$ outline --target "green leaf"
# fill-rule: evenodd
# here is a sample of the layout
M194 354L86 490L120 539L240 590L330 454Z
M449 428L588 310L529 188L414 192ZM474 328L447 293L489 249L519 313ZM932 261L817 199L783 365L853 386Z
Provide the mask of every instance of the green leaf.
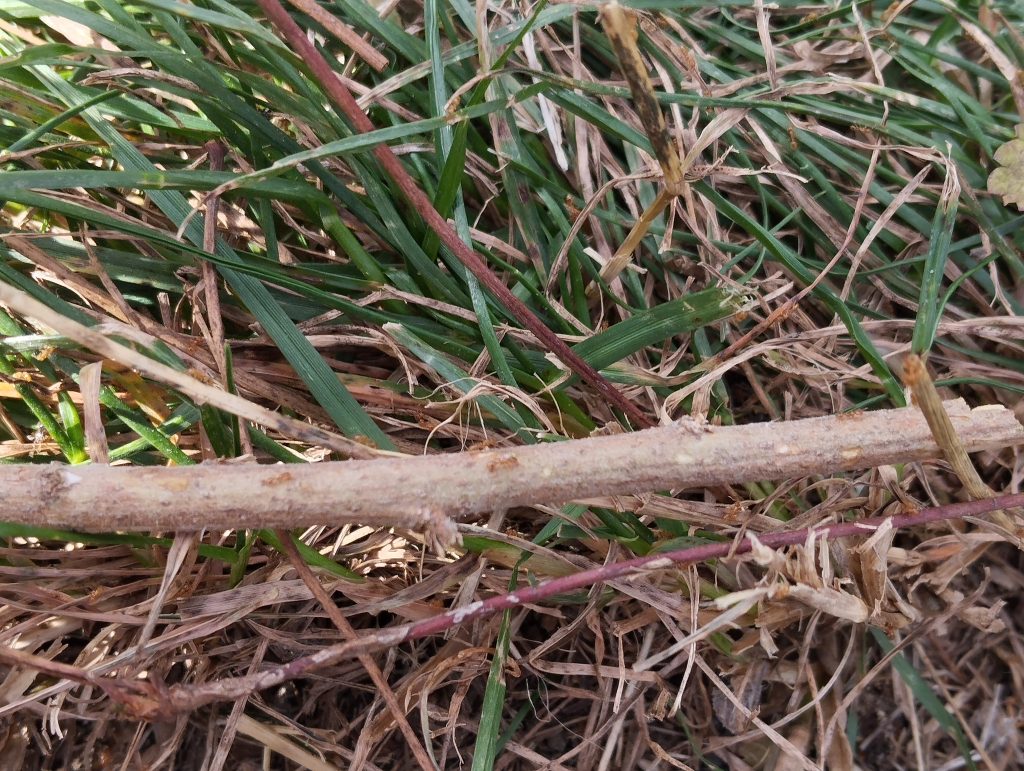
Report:
M659 304L648 310L641 312L574 346L573 350L595 368L601 369L621 360L649 346L663 341L675 335L687 333L731 315L739 310L741 298L736 292L727 289L713 288L704 290L667 302Z

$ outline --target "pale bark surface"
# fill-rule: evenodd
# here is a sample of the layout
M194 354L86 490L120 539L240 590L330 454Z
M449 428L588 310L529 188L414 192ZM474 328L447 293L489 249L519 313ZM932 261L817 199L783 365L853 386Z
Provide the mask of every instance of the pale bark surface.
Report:
M450 530L450 518L518 505L551 504L598 496L693 488L839 472L942 457L925 420L916 407L782 422L725 427L703 426L689 421L639 432L515 448L419 457L332 462L304 465L212 464L189 467L135 467L27 465L0 467L0 483L6 494L0 510L1 520L85 531L150 531L210 528L292 527L353 522L399 526L430 531ZM1024 428L1007 408L993 405L970 409L961 399L944 404L966 449L972 452L1024 443Z

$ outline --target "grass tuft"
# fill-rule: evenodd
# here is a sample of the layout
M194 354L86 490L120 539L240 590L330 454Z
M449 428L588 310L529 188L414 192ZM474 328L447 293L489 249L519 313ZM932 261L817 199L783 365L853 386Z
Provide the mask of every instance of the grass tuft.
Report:
M257 425L107 360L36 320L0 310L0 464L319 463L337 456L284 428L301 422L348 437L360 450L432 454L546 443L693 416L721 425L790 419L906 404L898 366L908 353L922 356L945 394L1024 411L1024 236L1009 154L1024 118L1024 5L1006 0L923 0L907 4L637 0L600 18L597 4L298 3L288 11L357 100L374 130L355 131L305 57L252 2L0 0L0 281L171 368L277 412L289 421ZM173 562L168 534L81 534L0 523L0 636L9 651L51 660L50 675L16 667L0 687L0 712L23 727L0 738L0 753L41 768L47 751L71 768L123 757L127 764L214 768L278 755L307 766L527 768L1024 767L1012 705L1022 703L1020 555L998 532L919 529L885 545L792 549L770 560L724 559L579 592L378 655L389 694L355 661L341 661L226 705L215 701L171 733L130 713L111 721L111 702L83 674L202 687L323 649L345 636L297 573L279 533L258 527L207 534ZM463 545L440 554L417 532L327 524L295 535L299 553L362 637L520 586L641 554L964 498L958 478L941 462L714 488L517 509L464 525ZM446 243L373 152L385 144L459 238ZM1021 455L991 452L974 459L984 483L998 491L1020 488ZM501 290L460 258L462 246L476 251Z

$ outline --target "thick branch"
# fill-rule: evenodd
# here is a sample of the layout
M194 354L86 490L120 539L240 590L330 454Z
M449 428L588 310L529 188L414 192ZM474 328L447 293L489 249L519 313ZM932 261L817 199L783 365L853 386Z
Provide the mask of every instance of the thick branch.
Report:
M919 410L906 408L785 422L725 427L700 426L689 422L632 433L493 451L299 465L209 464L187 468L32 465L0 467L0 486L5 491L0 520L86 531L148 531L217 528L293 527L354 522L409 527L443 537L452 528L448 518L517 505L558 503L588 497L680 489L835 472L942 457ZM960 400L945 403L964 446L972 452L1024 443L1024 429L1009 410L997 405L970 409Z

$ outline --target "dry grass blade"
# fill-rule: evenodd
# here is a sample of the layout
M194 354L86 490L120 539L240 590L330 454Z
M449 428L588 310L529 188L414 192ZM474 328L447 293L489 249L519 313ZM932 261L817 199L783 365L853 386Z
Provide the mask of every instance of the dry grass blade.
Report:
M106 433L101 414L99 398L102 374L102 362L94 362L81 367L79 383L82 395L86 441L91 461L96 464L107 464L109 460L109 451Z
M0 414L0 767L215 769L260 767L544 769L1024 768L1018 705L1024 703L1024 549L988 512L1020 501L1024 477L1024 219L1019 212L1024 5L1006 2L794 3L496 3L150 2L36 0L0 6L0 297ZM916 407L895 372L907 354L928 351L928 370L910 371Z
M352 49L353 53L363 60L377 71L383 70L388 64L388 59L374 48L350 27L342 22L335 16L311 0L289 0L289 3L323 25L326 30Z
M613 282L630 262L640 242L648 233L653 222L685 189L686 185L679 153L670 136L662 110L656 99L653 85L637 45L637 27L633 12L625 9L616 2L602 6L602 23L615 51L621 68L629 86L639 119L647 134L662 172L662 187L655 199L643 212L613 256L601 269L601 278L606 282ZM598 295L597 284L592 284L588 290L588 296L591 300Z
M655 91L642 56L637 46L637 30L634 12L624 8L615 1L602 6L601 12L604 28L615 50L620 66L629 86L640 120L646 132L663 173L663 179L668 195L675 196L682 192L684 184L683 172L678 151L670 136L662 110L655 97Z
M274 429L300 440L329 448L347 457L366 458L380 456L382 452L335 434L275 412L189 376L112 340L103 334L54 312L45 305L12 286L0 283L0 302L21 315L37 320L47 327L90 350L156 381L172 386L200 404L208 404L240 417Z
M993 497L998 494L983 481L968 455L967 447L954 426L922 359L914 353L906 357L903 366L903 379L911 389L935 439L971 498L980 499ZM1009 533L1019 536L1021 525L1004 512L995 510L992 515L993 520Z

